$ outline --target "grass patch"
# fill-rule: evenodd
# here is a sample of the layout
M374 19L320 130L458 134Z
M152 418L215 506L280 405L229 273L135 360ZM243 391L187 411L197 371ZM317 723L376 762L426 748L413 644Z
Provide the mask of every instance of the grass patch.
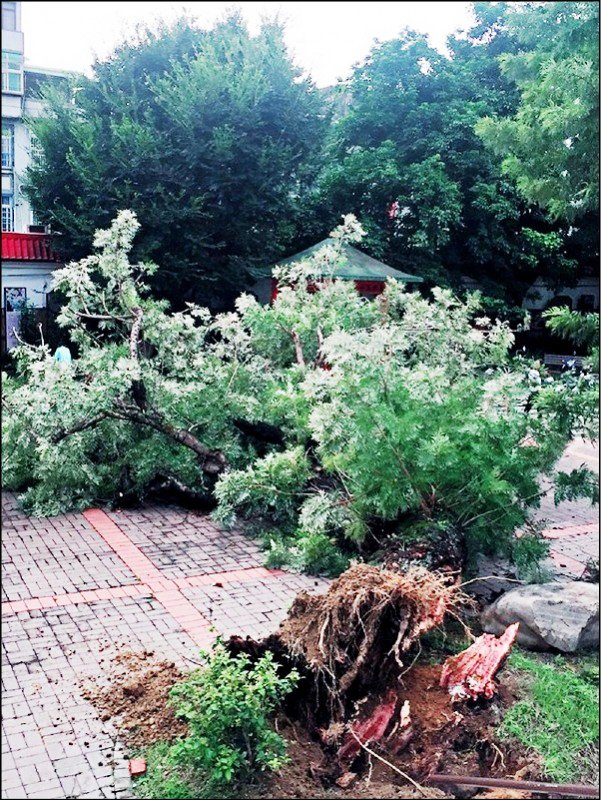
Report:
M511 707L505 716L499 730L499 736L506 739L513 738L540 754L548 777L558 782L570 782L578 780L592 779L589 754L595 751L599 738L599 664L591 657L577 663L558 657L547 663L515 651L510 656L508 665L516 671L525 674L526 697Z
M147 764L147 773L135 781L135 793L138 798L164 798L164 800L186 800L202 796L192 786L189 779L181 765L174 763L171 754L171 744L162 742L148 748L144 753Z

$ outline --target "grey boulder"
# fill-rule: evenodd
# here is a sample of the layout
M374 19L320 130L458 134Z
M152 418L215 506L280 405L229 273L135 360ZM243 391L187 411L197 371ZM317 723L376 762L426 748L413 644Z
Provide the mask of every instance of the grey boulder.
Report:
M504 631L509 624L520 622L517 643L531 650L548 650L553 649L568 653L598 648L599 644L599 584L572 581L522 586L506 592L483 612L482 621L484 631L498 635Z

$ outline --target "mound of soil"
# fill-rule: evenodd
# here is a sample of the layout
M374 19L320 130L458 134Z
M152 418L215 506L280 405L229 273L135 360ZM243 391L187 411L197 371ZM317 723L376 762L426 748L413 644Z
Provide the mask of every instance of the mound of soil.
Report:
M517 693L510 679L505 675L495 699L452 705L448 691L439 686L441 665L417 665L402 678L401 698L409 700L415 736L406 749L396 756L394 763L417 780L424 780L432 771L476 776L503 777L519 772L523 779L538 779L541 774L540 766L530 752L512 743L510 747L497 739L496 732L505 710L517 700Z
M130 747L143 747L161 741L168 741L187 735L187 725L175 717L173 710L168 704L169 692L173 685L181 680L183 675L173 662L155 660L153 652L143 651L139 653L126 652L117 655L113 661L108 675L104 676L103 684L97 683L84 687L83 694L100 712L102 720L112 719L119 730L125 743Z

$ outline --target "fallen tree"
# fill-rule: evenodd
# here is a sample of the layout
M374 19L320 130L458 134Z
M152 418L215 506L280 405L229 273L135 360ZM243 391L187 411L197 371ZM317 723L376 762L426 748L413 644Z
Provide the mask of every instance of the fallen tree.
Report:
M539 473L550 473L574 431L592 430L597 407L596 378L591 374L548 380L541 365L511 355L514 336L507 324L479 316L480 299L476 294L461 302L447 290L433 289L429 300L392 282L375 303L360 297L351 283L331 280L331 271L342 257L344 242L359 242L363 231L351 216L331 236L331 245L300 266L278 270L279 297L268 307L243 294L231 313L214 315L194 305L175 313L149 295L145 282L157 266L130 264L129 255L138 226L135 215L124 210L108 230L96 233L94 255L56 271L54 288L66 297L59 320L76 355L71 364L60 367L45 346L17 349L15 377L5 380L3 400L3 474L6 487L19 491L24 506L35 515L106 502L134 502L157 490L206 508L216 504L216 517L226 525L247 519L267 532L270 561L291 562L301 569L338 574L353 556L367 560L377 551L386 563L393 561L388 545L403 563L431 555L429 566L461 569L466 557L480 550L521 548L528 555L528 536L514 544L512 535L540 500ZM563 496L595 495L595 484L584 470L561 480Z

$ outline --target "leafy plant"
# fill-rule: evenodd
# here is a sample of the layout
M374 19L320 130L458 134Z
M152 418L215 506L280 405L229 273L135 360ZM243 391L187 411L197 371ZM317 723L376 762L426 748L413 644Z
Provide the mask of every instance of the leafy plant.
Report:
M599 342L600 326L598 313L582 313L573 311L565 307L555 307L544 311L543 316L547 326L552 332L558 334L565 339L572 341L575 345L585 347L589 355L590 368L594 371L599 372Z
M509 658L509 665L526 676L527 682L527 698L518 702L508 710L499 729L499 735L504 738L515 738L541 755L548 778L560 782L573 782L579 779L581 770L587 771L580 761L582 749L599 742L599 683L591 681L587 674L581 676L563 659L557 659L554 665L544 663L525 656L518 652L513 652Z
M137 797L153 800L160 798L164 800L191 800L195 798L203 797L203 792L192 786L191 782L193 777L192 770L187 769L173 759L172 745L165 742L160 742L147 749L144 754L147 765L147 772L135 782L135 793Z
M532 582L540 581L544 578L539 565L540 561L548 555L550 546L549 541L543 537L538 528L530 525L530 530L524 532L521 536L514 538L511 548L511 561L516 565L519 579Z
M55 363L47 347L21 347L15 353L18 375L7 383L3 397L3 466L5 486L20 491L23 504L37 515L123 498L139 499L156 486L172 486L206 504L217 503L216 518L230 525L240 518L284 534L272 559L287 553L297 567L334 573L349 556L367 556L383 531L407 532L420 522L432 523L432 532L451 528L467 541L471 551L510 550L513 531L522 527L540 500L539 474L551 474L567 442L576 434L596 435L598 376L588 373L549 377L538 363L510 355L515 338L508 324L483 316L478 293L460 301L450 290L435 288L428 299L392 281L374 303L361 298L351 282L332 280L333 269L344 257L344 243L361 241L363 229L350 214L332 234L329 245L299 266L278 269L279 295L270 307L242 294L231 313L215 315L195 305L171 314L165 302L151 299L146 281L157 265L130 263L130 253L139 224L131 212L123 211L108 230L96 232L94 255L56 271L56 284L67 296L59 318L79 353L65 369ZM592 475L583 471L557 479L560 493L594 497Z
M210 784L228 783L254 770L277 770L286 762L285 741L272 729L269 719L283 699L296 685L298 674L293 670L285 677L280 677L272 655L269 651L252 665L247 655L243 654L233 658L219 642L208 657L206 666L191 673L186 679L171 690L171 699L177 715L186 721L190 734L172 746L171 755L178 762L189 766L201 773Z

